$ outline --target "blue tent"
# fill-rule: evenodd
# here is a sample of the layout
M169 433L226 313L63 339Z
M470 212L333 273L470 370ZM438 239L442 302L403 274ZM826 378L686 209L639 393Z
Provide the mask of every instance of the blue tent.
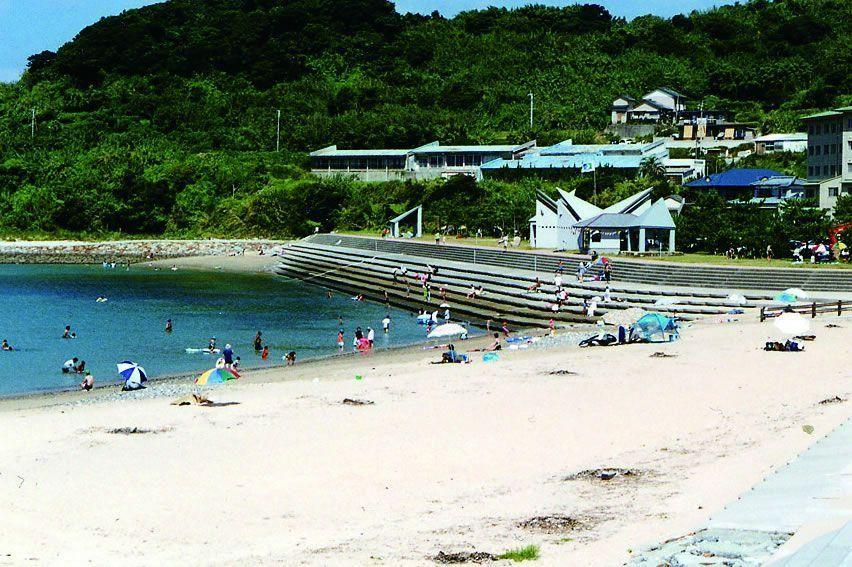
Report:
M633 326L633 336L645 341L652 342L666 342L676 339L679 335L676 321L672 318L658 313L648 313L639 319Z

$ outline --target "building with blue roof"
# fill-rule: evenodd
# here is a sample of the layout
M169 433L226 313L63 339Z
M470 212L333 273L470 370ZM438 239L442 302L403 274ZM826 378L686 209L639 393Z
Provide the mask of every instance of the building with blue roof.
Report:
M767 178L751 183L754 190L753 197L750 202L758 205L762 208L777 208L787 200L794 199L810 198L815 196L814 192L806 187L806 180L793 176L782 175Z
M703 190L714 190L727 200L743 199L748 200L754 197L755 186L752 184L774 177L784 177L783 173L768 169L733 169L723 172L710 175L685 184L688 188Z

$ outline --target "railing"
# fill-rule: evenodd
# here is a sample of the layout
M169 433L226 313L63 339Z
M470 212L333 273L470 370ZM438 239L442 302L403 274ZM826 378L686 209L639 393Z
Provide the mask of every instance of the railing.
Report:
M835 314L840 317L844 311L852 312L852 303L848 302L844 303L841 299L837 301L806 304L771 307L761 307L760 312L760 321L762 322L769 318L777 317L783 313L788 312L795 312L805 315L809 315L813 318L821 314Z

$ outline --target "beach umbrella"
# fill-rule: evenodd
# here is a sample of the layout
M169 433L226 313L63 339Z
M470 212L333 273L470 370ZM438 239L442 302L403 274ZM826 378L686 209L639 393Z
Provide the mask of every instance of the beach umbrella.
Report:
M747 303L747 300L744 295L738 294L731 294L726 297L726 302L739 305L743 305Z
M810 321L799 313L792 312L788 313L784 313L774 319L774 324L776 328L786 335L794 336L803 334L809 331L810 327Z
M218 368L218 367L206 371L196 378L195 384L199 386L219 384L239 378L241 377L235 370L228 368Z
M467 330L464 326L454 323L446 323L437 327L431 332L429 333L428 338L439 338L467 334Z
M118 373L124 379L126 384L131 384L140 385L148 380L147 375L143 367L132 361L123 361L117 364Z
M781 293L783 293L795 296L800 299L805 299L809 297L808 293L800 288L788 288Z

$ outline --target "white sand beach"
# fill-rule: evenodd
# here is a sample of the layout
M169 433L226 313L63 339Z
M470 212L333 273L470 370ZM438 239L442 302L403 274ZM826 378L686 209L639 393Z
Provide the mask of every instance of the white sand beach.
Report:
M801 353L764 352L759 348L772 333L769 324L695 325L678 343L588 349L504 351L498 362L431 366L440 353L412 348L378 357L334 360L260 372L209 392L221 407L172 406L168 398L80 404L77 396L0 402L0 564L184 565L425 565L439 550L500 552L528 544L541 546L540 565L620 565L643 545L686 533L852 414L852 403L819 404L835 395L847 400L852 390L852 319L825 318L815 322L816 339ZM573 473L600 467L631 467L641 474L609 481L564 479ZM566 515L579 525L550 533L519 526L524 520L544 515ZM342 405L343 398L373 401L373 405ZM139 428L141 434L110 433L119 428ZM675 357L650 357L659 350Z

